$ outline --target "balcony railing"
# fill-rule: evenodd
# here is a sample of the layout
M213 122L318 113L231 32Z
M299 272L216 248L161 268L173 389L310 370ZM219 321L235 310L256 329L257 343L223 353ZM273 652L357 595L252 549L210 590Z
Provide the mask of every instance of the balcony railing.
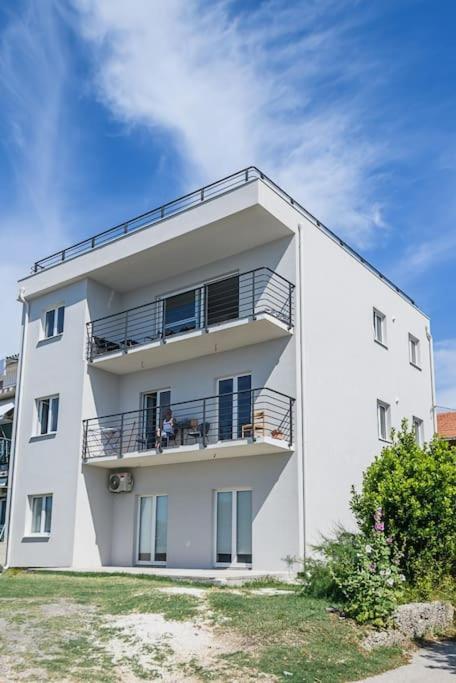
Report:
M218 395L85 420L83 424L83 451L82 456L85 461L102 457L121 457L126 454L152 450L161 451L186 446L205 447L222 442L242 440L255 440L268 437L292 446L293 440L293 414L294 398L268 388L257 388L231 393L222 393Z
M0 470L4 470L8 468L10 455L11 445L11 440L7 438L0 437Z
M254 318L261 314L269 314L291 328L293 324L293 297L294 285L267 267L262 267L251 271L201 285L198 287L115 314L92 321L87 324L88 342L88 359L92 360L98 356L115 351L123 350L161 340L166 341L168 338L194 330L205 329L228 321L246 318Z

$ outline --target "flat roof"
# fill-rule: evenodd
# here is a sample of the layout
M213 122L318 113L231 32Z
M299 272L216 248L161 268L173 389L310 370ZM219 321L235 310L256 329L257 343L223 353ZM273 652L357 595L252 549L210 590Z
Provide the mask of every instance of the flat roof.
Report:
M325 225L265 174L255 166L250 166L235 173L200 188L151 210L130 219L52 254L35 262L32 267L32 275L40 273L47 269L52 268L137 231L151 227L172 216L186 211L251 182L259 180L263 182L316 227L325 233L358 261L414 306L416 302L392 281L329 228Z

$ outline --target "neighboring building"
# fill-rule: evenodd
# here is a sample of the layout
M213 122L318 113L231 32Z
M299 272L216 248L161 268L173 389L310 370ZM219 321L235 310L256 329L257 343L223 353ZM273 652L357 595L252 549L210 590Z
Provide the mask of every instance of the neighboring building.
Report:
M11 446L15 401L16 387L18 364L18 354L5 357L0 366L0 480L0 544L4 539L8 486L9 464Z
M450 411L448 412L442 412L437 415L437 434L443 439L447 440L451 445L456 446L456 411Z
M338 523L353 524L349 508L350 489L405 415L419 424L422 438L429 440L434 432L431 346L428 319L408 297L256 169L252 167L35 263L32 274L20 281L24 312L23 343L8 564L12 566L52 566L89 568L143 564L183 568L244 567L269 571L286 570L286 556L298 556Z

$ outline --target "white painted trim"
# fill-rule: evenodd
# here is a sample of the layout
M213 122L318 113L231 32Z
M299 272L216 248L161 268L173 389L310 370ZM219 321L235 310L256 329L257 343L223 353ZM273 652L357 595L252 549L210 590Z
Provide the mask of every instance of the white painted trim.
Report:
M232 515L231 554L232 558L237 556L237 493L241 491L250 491L252 498L252 511L253 509L253 490L250 486L242 487L224 487L219 489L215 489L213 493L213 517L214 521L213 538L213 566L216 568L252 568L253 563L239 563L235 561L230 563L217 562L217 493L228 492L232 494ZM252 561L253 559L253 517L252 519Z

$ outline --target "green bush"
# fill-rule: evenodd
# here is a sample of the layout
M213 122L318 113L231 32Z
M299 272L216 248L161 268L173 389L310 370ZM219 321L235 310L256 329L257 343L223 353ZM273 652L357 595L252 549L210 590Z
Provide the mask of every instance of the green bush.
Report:
M456 449L449 447L447 443L436 438L422 447L417 445L413 431L408 429L407 422L403 421L401 431L392 435L392 444L384 449L364 474L361 494L353 491L351 506L362 532L369 533L372 517L378 507L383 509L386 534L401 552L400 567L411 584L436 584L446 576L455 576L456 565Z
M314 558L306 558L304 570L297 575L302 583L302 592L309 597L330 599L341 603L345 598L334 578L329 566L330 562L334 563L341 562L343 558L347 558L355 554L355 548L354 544L355 534L348 532L342 527L336 527L333 537L323 537L321 543L313 548L320 559Z
M368 622L379 627L389 624L392 614L402 595L405 578L399 569L399 559L390 540L385 535L381 509L379 507L374 514L369 532L353 536L352 546L349 552L337 553L328 559L328 568L345 600L344 611L360 623Z

